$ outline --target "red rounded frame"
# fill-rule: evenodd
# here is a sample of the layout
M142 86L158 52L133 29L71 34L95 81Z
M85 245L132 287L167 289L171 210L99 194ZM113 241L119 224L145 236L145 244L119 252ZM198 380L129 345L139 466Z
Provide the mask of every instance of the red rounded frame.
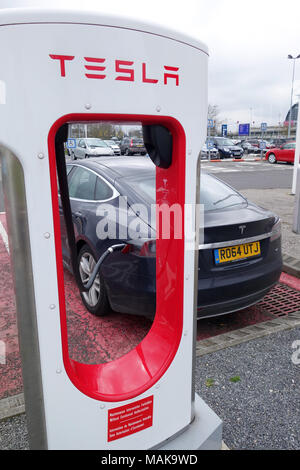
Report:
M182 335L183 321L184 252L184 235L179 239L172 238L172 231L170 239L157 238L156 247L156 315L152 326L147 335L136 348L118 359L104 364L84 364L71 359L68 350L68 342L61 237L57 184L55 152L55 136L59 128L67 122L119 121L126 122L140 122L144 124L158 124L163 125L169 129L173 137L173 146L172 165L167 169L156 168L156 204L180 205L182 213L182 234L184 234L185 172L186 139L184 130L180 123L174 118L166 116L99 114L68 114L58 119L51 127L48 137L49 163L57 270L57 274L63 360L67 375L76 388L89 397L102 401L111 402L117 402L134 398L142 394L154 385L163 375L171 364L178 350Z

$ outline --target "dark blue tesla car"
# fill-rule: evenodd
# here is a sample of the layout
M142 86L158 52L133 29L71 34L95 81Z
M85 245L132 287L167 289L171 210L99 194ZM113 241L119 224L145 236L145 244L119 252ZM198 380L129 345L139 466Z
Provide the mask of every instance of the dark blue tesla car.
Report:
M90 290L81 294L82 300L88 310L95 315L103 315L110 310L153 317L155 313L156 293L155 223L138 206L145 207L149 216L151 204L155 204L155 167L148 157L104 157L67 164L69 192L77 247L79 272L83 283L87 282L98 259L110 245L128 239L128 231L122 221L127 219L127 226L138 226L139 238L128 252L114 252L105 261ZM282 269L280 220L276 215L253 204L232 188L210 174L201 174L200 201L204 206L204 239L199 247L198 290L198 319L233 312L247 307L259 301L279 279ZM71 262L62 209L61 210L62 247L64 264L71 270ZM109 229L113 232L109 238L103 236ZM109 213L112 207L114 214Z

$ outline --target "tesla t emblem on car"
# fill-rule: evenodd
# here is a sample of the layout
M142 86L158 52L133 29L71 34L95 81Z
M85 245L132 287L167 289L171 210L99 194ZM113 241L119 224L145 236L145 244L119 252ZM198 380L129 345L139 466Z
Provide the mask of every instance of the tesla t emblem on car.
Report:
M116 59L114 62L114 80L123 81L128 81L132 82L136 81L136 75L140 76L142 83L158 84L161 80L165 86L172 80L174 80L175 85L179 87L179 67L164 65L161 77L155 77L149 74L148 70L148 66L146 62L143 62L136 67L134 61L130 60L120 60ZM84 67L85 77L91 79L106 79L107 77L106 64L105 66L106 58L84 57ZM60 77L66 77L66 73L67 63L74 60L76 56L68 55L49 54L51 59L59 61ZM137 73L139 68L142 73Z
M240 224L239 229L241 233L242 236L243 234L246 229L246 225L241 225Z

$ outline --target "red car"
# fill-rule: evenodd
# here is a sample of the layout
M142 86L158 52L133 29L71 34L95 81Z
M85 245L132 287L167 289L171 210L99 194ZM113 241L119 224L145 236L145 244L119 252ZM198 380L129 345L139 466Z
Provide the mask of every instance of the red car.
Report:
M267 151L266 156L265 154L265 159L269 161L269 163L274 164L278 162L281 162L294 163L296 142L289 142L285 144L278 148L273 148Z

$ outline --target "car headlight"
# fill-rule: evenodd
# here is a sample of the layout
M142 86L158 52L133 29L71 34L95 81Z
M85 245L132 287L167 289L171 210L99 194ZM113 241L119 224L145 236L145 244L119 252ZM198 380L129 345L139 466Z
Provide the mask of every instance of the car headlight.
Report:
M276 240L276 239L280 238L281 234L281 221L279 218L275 223L272 229L271 236L271 242Z
M224 146L223 150L228 153L230 153L230 149L229 149L225 147Z

